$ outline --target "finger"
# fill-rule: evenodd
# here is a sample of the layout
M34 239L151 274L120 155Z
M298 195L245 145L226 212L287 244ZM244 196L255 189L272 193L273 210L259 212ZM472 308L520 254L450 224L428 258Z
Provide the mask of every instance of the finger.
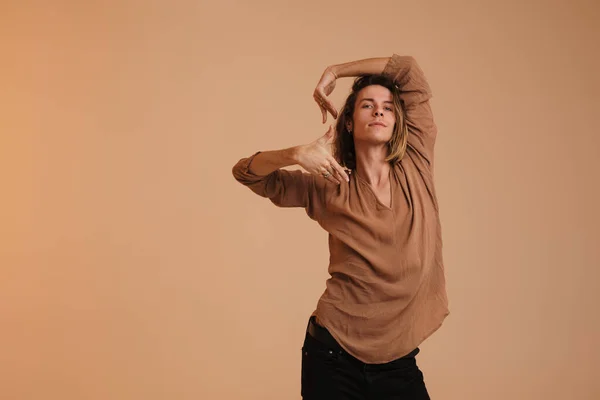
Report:
M329 130L328 131L316 140L319 144L323 146L327 145L327 144L330 139L330 135Z
M334 119L337 119L338 115L337 111L333 104L330 100L326 98L324 102L324 108L331 114Z
M330 167L322 167L322 171L321 176L327 180L331 182L339 185L341 182L335 175L332 171Z
M331 167L339 178L344 180L348 182L350 180L349 179L343 167L332 157L330 160Z
M322 114L322 123L325 123L326 121L326 112L323 107L323 104L318 95L317 91L315 89L315 93L313 94L313 98L317 104Z
M322 124L326 123L327 119L327 113L332 106L331 104L328 104L328 101L325 96L320 93L316 92L314 95L314 98L321 110L322 114Z
M326 179L332 183L336 184L337 185L341 185L341 183L342 181L337 178L333 175L329 175L328 179L327 177Z
M334 128L333 130L332 125L330 125L327 131L324 136L328 140L332 139L334 135Z
M331 101L327 96L327 94L321 91L317 90L316 89L313 95L313 96L321 108L323 108L328 112L335 118L333 119L337 119L338 113L335 107Z
M335 177L336 181L340 183L347 180L339 173L339 171L335 168L331 167L329 170L329 173L330 171L332 177Z
M321 174L321 178L322 177L328 181L335 184L340 185L341 183L330 171L329 175L323 174Z
M337 134L336 127L331 125L329 129L332 131L328 134L328 139L326 143L329 147L328 151L329 155L333 154L334 147Z
M337 109L333 106L333 104L331 105L331 109L330 111L334 119L337 119L338 117L338 113Z
M349 182L349 178L346 172L342 166L333 158L330 161L332 167L335 171L336 173L339 177L347 182Z
M316 103L317 103L320 108L322 104L321 97L317 91L316 90L313 94L313 98Z
M331 126L328 129L318 140L321 144L326 144L331 138L332 137Z

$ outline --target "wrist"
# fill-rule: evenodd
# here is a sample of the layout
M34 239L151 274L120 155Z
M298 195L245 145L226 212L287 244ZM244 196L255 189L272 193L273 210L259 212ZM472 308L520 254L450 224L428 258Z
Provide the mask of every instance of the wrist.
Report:
M327 68L327 70L331 71L337 79L343 77L356 77L364 75L379 74L383 73L386 66L390 59L390 57L379 57L377 58L371 58L348 62L346 63L332 65Z
M287 153L287 157L291 164L299 164L299 162L302 152L304 146L303 145L300 145L289 148Z
M336 80L338 79L340 75L339 70L339 65L332 65L328 67L327 68L326 70L334 76Z

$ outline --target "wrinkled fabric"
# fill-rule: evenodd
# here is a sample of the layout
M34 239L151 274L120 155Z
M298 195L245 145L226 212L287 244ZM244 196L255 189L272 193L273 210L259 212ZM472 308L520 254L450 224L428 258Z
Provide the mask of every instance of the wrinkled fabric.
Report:
M259 152L238 161L232 170L236 180L280 207L303 207L309 217L329 233L330 258L328 268L330 277L313 313L318 323L326 328L345 351L363 362L373 364L390 362L401 357L417 347L441 326L449 312L443 261L441 228L433 175L434 148L437 132L430 105L431 91L423 72L413 57L394 54L382 72L391 77L399 87L405 108L409 134L406 154L390 170L391 207L382 204L366 181L352 172L349 184L336 185L323 178L302 171L280 169L266 176L258 176L251 173L249 167L253 159Z

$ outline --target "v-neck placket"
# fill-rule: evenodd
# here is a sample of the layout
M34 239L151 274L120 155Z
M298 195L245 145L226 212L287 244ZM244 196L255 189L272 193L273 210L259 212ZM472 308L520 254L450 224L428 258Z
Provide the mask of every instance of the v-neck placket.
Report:
M379 198L369 183L358 175L356 172L354 173L358 181L359 181L365 186L366 186L375 200L375 203L378 208L381 208L387 211L393 212L394 200L394 192L392 178L392 168L391 166L388 177L390 186L390 206L385 205Z

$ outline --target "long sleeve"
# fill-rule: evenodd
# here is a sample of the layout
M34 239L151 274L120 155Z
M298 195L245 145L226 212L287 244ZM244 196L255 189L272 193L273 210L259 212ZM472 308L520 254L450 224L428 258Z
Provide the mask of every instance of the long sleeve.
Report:
M259 151L249 157L240 159L232 169L233 176L240 183L246 186L259 196L267 198L274 204L280 207L301 207L305 209L309 217L316 220L323 208L324 183L316 180L313 175L297 170L291 171L283 169L279 169L265 176L259 176L252 173L249 169L250 164Z
M413 56L402 56L394 54L390 59L383 72L386 75L394 79L401 92L400 96L405 106L408 129L409 133L408 142L409 147L413 149L418 157L424 162L422 166L432 171L433 167L433 157L435 141L437 136L437 128L435 124L429 100L432 96L432 92L423 72Z

